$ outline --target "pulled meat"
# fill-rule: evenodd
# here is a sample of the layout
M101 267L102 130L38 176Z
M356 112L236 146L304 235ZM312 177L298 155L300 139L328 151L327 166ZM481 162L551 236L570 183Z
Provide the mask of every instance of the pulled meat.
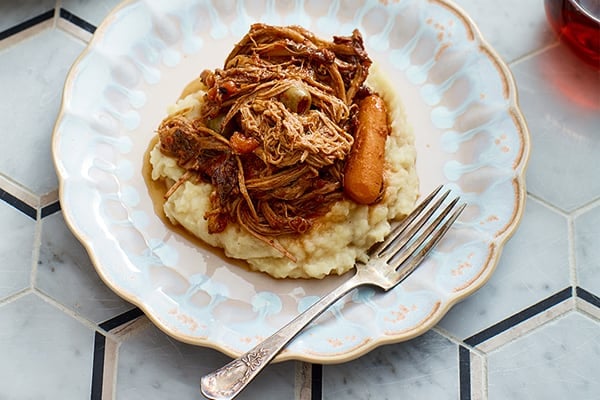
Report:
M229 222L236 222L247 231L293 259L292 255L276 241L278 235L303 233L310 229L317 218L327 213L332 204L343 197L342 182L343 163L353 144L351 115L361 94L371 61L365 51L361 34L356 30L349 37L334 37L332 42L321 40L305 29L295 26L283 27L255 24L228 56L222 69L203 71L199 78L206 90L198 119L189 119L183 113L167 117L158 128L161 152L174 158L187 171L167 193L166 198L186 180L210 182L214 188L211 198L211 209L206 215L210 233L222 232Z

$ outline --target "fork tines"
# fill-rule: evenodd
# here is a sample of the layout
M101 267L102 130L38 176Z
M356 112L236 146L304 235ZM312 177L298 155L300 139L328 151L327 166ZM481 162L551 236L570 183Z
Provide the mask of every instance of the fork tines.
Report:
M407 270L406 276L418 265L429 251L437 244L468 204L464 203L457 207L460 197L455 198L442 208L443 204L450 194L450 189L442 193L443 185L437 188L430 194L402 221L396 225L384 241L377 245L373 250L371 257L378 257ZM402 265L410 258L408 265Z

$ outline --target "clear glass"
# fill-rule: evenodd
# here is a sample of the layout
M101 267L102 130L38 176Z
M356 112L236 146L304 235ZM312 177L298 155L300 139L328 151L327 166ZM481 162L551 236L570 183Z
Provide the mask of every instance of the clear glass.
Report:
M577 55L590 64L600 70L600 0L545 0L545 8L547 17L552 27L559 36L561 40L567 44Z

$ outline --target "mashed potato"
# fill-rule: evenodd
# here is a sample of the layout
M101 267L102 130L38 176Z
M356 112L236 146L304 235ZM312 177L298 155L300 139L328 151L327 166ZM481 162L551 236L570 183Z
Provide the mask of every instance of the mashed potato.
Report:
M264 272L276 278L322 278L330 274L342 274L353 268L356 260L367 261L367 251L374 243L382 240L390 231L390 221L402 217L413 209L418 193L418 180L415 168L416 155L413 134L407 123L401 102L381 74L372 65L368 85L384 98L390 113L392 131L386 142L385 159L385 181L386 189L382 201L373 205L360 205L348 200L337 202L329 212L318 220L310 231L302 235L277 237L277 241L298 259L295 263L278 251L248 233L235 223L229 223L222 233L208 234L208 222L203 217L210 207L209 197L213 187L207 183L192 183L187 181L172 194L164 204L164 213L172 223L181 226L211 246L223 248L228 257L246 260L251 269ZM153 180L177 181L185 171L177 165L176 160L162 154L157 144L149 153ZM169 114L183 110L189 118L197 115L201 104L203 92L197 91L180 100L168 110Z

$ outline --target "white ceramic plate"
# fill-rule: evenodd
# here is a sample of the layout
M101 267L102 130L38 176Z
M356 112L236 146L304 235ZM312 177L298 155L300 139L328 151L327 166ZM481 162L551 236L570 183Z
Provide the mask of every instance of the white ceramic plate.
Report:
M60 181L60 196L63 213L71 229L86 247L101 278L119 295L142 308L155 324L178 340L215 348L230 355L239 355L264 338L346 277L333 277L322 280L275 280L263 274L240 268L218 254L197 246L167 228L155 214L141 173L144 153L168 105L175 101L185 84L205 69L219 67L232 47L255 21L278 25L299 24L325 38L350 34L353 28L361 29L370 56L397 86L416 136L421 194L444 182L470 204L454 229L422 267L406 282L385 295L367 287L346 297L289 345L277 360L294 359L330 363L350 360L382 344L403 341L428 331L454 304L483 285L493 272L503 245L517 226L524 205L525 191L523 177L529 151L528 133L517 103L515 86L509 70L482 38L472 21L454 5L446 0L362 1L307 0L285 1L166 1L137 0L121 4L104 21L69 73L53 139L53 154Z

